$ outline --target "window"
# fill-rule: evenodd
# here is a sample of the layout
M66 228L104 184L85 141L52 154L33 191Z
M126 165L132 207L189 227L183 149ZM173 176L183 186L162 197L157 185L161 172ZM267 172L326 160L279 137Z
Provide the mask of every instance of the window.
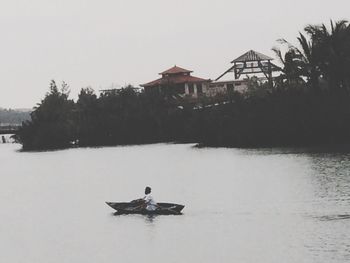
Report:
M203 91L202 84L197 84L197 93L199 94L203 93Z
M194 92L194 85L191 83L192 84L188 84L189 90L189 94L193 94Z

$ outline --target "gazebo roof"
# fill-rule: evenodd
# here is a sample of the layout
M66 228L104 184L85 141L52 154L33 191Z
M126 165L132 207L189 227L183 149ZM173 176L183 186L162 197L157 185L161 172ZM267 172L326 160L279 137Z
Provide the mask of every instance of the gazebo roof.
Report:
M200 78L193 76L191 76L192 71L179 67L175 65L175 66L161 73L158 74L162 75L162 77L153 81L140 85L143 87L151 87L165 85L174 84L195 83L203 83L212 81L210 79L206 79Z
M193 71L182 68L175 65L175 66L163 72L159 73L161 75L172 74L187 73L192 73Z
M257 52L253 50L251 50L232 61L231 63L240 62L244 62L259 61L268 60L272 60L274 59L270 57L261 53Z
M145 87L149 87L163 85L173 84L192 83L199 83L210 82L210 80L196 77L188 75L186 76L185 74L184 76L180 75L181 76L177 76L166 78L161 78L150 82L145 84L140 85L140 86Z

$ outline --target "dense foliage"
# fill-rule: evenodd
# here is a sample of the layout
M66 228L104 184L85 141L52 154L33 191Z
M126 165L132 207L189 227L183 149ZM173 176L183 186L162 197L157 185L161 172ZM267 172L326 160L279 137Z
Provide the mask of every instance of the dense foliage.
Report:
M40 104L31 114L31 120L24 122L18 134L17 138L22 144L24 150L38 149L36 150L45 149L51 149L69 147L71 143L75 138L75 126L76 122L74 121L75 115L74 111L75 105L74 101L67 98L69 94L67 85L63 83L60 91L53 80L50 85L50 90Z
M198 132L201 143L206 146L251 147L294 146L308 146L323 145L345 143L350 143L350 98L349 94L339 94L324 92L316 94L305 90L303 85L289 89L276 90L265 97L252 96L236 100L234 103L227 104L208 110L203 110L201 114L204 121Z
M24 122L16 138L23 146L23 150L39 150L65 148L73 145L84 146L116 145L174 141L180 138L181 130L184 125L183 111L174 104L175 100L170 101L168 97L161 93L145 94L130 86L121 89L104 92L98 97L91 88L85 88L81 90L77 102L68 99L68 90L64 83L60 91L53 80L50 86L50 90L40 104L34 110L31 115L31 120Z
M129 86L121 89L104 92L98 97L91 88L82 89L76 102L68 99L68 91L65 83L59 90L55 82L51 83L49 92L31 115L31 120L24 123L18 135L18 139L26 150L62 148L74 145L88 146L135 144L159 142L195 142L205 146L251 147L268 146L302 146L326 144L350 143L350 25L345 21L331 22L330 31L325 25L305 27L305 33L298 37L299 47L293 46L285 40L278 41L287 46L285 54L278 48L273 49L283 64L281 68L282 74L276 78L274 87L251 79L248 91L243 94L235 93L229 94L225 97L214 98L214 102L222 101L218 105L213 103L213 99L205 98L195 105L180 99L168 89L163 92L146 93Z

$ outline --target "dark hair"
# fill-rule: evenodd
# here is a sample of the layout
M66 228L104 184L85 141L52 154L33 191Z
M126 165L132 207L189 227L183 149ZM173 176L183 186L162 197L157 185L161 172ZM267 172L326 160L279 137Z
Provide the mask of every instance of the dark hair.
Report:
M145 194L151 193L151 189L148 185L145 189Z

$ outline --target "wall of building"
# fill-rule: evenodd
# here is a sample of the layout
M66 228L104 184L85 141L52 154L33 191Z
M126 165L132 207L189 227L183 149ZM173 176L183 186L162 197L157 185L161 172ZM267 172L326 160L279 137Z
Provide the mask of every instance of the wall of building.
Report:
M206 95L206 91L208 90L209 85L208 83L204 83L192 84L186 83L185 86L185 92L186 96L193 98L197 98L203 95Z
M206 95L210 97L227 94L229 90L230 91L236 91L242 93L246 92L248 88L248 82L245 80L235 80L233 81L226 81L214 82L210 83L210 84L206 91Z
M246 92L248 88L248 84L247 80L233 80L229 81L225 81L215 82L207 83L209 82L197 84L193 83L192 84L188 83L183 84L184 86L184 93L180 92L179 94L181 97L185 97L194 99L198 98L202 96L213 97L220 95L224 95L228 93L228 91L236 91L242 93ZM161 87L155 87L155 89L161 89ZM200 91L199 84L201 87L201 93ZM150 90L152 89L147 88Z

